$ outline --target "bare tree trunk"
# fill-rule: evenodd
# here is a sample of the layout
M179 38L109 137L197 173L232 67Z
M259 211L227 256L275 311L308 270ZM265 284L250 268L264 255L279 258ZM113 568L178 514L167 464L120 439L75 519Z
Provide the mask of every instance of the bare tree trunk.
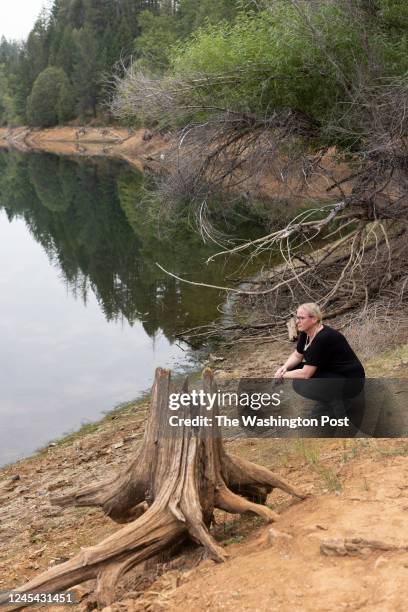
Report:
M275 486L301 499L306 496L267 469L240 458L228 455L225 451L216 425L203 429L184 425L176 429L169 424L169 395L173 390L170 379L170 371L158 368L152 392L151 408L142 445L136 457L124 473L105 483L83 489L72 495L53 500L58 505L100 506L116 522L129 523L99 544L85 549L72 559L41 574L17 590L21 592L56 592L93 578L97 579L96 596L100 605L108 605L115 600L115 588L122 576L137 565L178 543L189 538L204 546L209 556L218 561L224 561L227 557L226 550L215 541L209 530L215 507L233 513L252 513L260 516L270 523L279 516L269 508L253 501L265 501L268 494ZM206 407L194 408L186 406L177 413L180 418L204 415ZM203 374L204 392L215 393L212 371L207 368ZM13 610L23 608L22 604L7 608Z

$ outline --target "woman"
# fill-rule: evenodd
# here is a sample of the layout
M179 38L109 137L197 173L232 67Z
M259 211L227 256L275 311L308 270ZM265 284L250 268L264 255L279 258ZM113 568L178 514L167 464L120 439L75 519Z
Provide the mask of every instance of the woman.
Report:
M296 318L298 329L300 333L296 349L282 366L275 373L275 378L284 379L294 379L294 390L302 396L320 401L314 411L315 415L324 413L337 418L343 418L347 412L349 400L359 394L364 386L365 373L364 368L346 339L340 332L322 323L322 314L318 305L314 303L305 303L298 307ZM303 382L312 379L309 383Z

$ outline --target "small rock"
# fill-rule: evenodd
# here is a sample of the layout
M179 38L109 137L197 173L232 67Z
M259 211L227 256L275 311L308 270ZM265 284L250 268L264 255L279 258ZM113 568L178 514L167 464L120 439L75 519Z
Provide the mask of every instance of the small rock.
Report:
M72 481L66 480L60 480L58 481L57 481L48 485L48 491L53 491L59 488L72 485Z
M61 564L69 560L69 557L63 556L60 557L51 559L50 565L52 565L52 566Z
M118 449L124 446L124 442L122 441L118 443L112 445L112 448L117 449Z
M90 594L93 589L89 586L83 585L76 585L70 589L74 597L76 602L81 602L86 596Z
M55 508L51 507L51 508L46 509L43 514L45 517L49 518L62 516L63 512L63 510L59 508Z
M32 552L29 556L29 559L34 559L40 557L46 549L47 547L47 545L46 545L40 549L37 550Z
M14 489L17 485L17 483L20 479L20 475L17 475L12 477L7 480L0 483L0 489L7 490L5 491L10 491Z
M377 568L381 566L381 565L385 565L387 564L387 560L382 556L379 556L374 565L375 569L379 569Z
M320 551L322 555L329 556L345 556L348 554L345 545L344 540L340 539L327 539L329 540L322 541L320 545Z
M129 442L133 440L138 438L140 436L137 434L132 434L130 435L125 437L123 440L124 443Z
M209 357L211 361L215 362L220 361L224 361L225 359L224 357L213 355L215 354L210 354Z
M275 544L278 539L284 540L288 541L294 539L292 538L294 537L289 534L282 532L279 531L271 527L268 531L268 544L271 545Z

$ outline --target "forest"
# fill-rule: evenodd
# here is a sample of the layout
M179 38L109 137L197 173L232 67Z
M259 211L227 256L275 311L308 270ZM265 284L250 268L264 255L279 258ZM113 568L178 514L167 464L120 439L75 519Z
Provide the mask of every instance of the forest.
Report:
M32 126L47 127L68 122L76 118L82 122L96 120L103 124L110 120L110 113L107 105L113 74L118 75L132 61L144 66L147 70L163 71L167 69L169 49L178 41L187 38L191 32L206 23L214 23L224 19L232 19L241 3L236 0L206 0L199 2L192 0L62 0L54 0L50 8L42 11L26 41L8 41L3 37L0 43L0 125L28 124Z

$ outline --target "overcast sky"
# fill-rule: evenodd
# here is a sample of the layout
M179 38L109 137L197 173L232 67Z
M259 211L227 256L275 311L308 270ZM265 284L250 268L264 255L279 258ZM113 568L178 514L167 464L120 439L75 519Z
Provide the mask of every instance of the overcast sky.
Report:
M25 39L28 35L36 20L41 10L44 5L49 5L49 0L0 0L0 38L3 34L7 39Z

